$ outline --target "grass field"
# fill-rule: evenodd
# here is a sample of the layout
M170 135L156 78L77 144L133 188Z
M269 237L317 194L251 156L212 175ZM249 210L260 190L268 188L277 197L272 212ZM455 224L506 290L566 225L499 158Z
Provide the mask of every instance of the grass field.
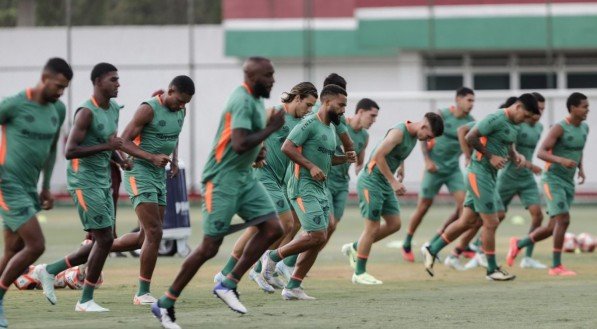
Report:
M400 250L386 247L387 243L404 237L403 231L375 245L368 266L369 272L384 281L384 285L372 287L356 286L350 282L351 270L346 259L339 252L341 245L357 238L363 225L357 209L351 208L347 212L337 232L319 258L304 284L308 293L319 299L312 302L284 302L279 294L265 295L246 277L240 284L241 299L250 312L242 317L232 312L211 294L213 276L223 264L237 235L230 236L225 241L218 255L203 268L183 293L177 304L178 323L185 328L452 328L597 328L597 272L597 254L564 254L564 264L580 273L576 278L550 278L545 270L523 270L517 267L510 270L518 276L514 282L501 283L487 282L481 269L458 273L438 263L435 278L429 278L424 270L419 253L415 264L406 264L401 260ZM73 311L81 291L58 290L59 303L52 307L39 291L17 291L13 286L5 299L5 310L12 328L159 328L158 322L150 315L148 307L131 305L138 274L138 259L109 259L104 270L104 284L96 293L96 301L112 310L106 314L81 314ZM46 238L46 252L38 262L49 262L69 252L82 241L83 234L74 208L62 207L43 214L47 219L43 226ZM177 272L182 259L178 257L160 257L154 276L152 290L157 297L165 290ZM574 208L570 231L578 233L585 231L597 235L596 208ZM432 236L435 229L451 209L446 207L432 208L414 239L417 246ZM499 238L497 247L499 263L504 263L509 236L526 234L528 224L515 226L507 219L498 231ZM137 225L131 207L123 207L119 209L118 230L122 234ZM192 208L193 235L189 244L196 246L201 236L199 208ZM535 246L536 258L546 263L550 262L551 239ZM528 218L522 208L513 208L509 216L520 214ZM403 223L414 209L404 206Z

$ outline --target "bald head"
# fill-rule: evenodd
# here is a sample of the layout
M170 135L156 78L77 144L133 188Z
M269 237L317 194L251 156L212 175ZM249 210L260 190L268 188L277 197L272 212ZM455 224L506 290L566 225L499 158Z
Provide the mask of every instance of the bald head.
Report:
M269 59L262 57L250 57L244 62L243 66L244 78L245 82L251 89L253 96L258 98L260 97L269 98L271 90L275 81L273 76L274 70L272 63Z

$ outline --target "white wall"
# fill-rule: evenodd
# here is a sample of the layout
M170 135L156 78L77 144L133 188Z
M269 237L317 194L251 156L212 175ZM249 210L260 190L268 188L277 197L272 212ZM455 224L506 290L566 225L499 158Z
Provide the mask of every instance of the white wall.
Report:
M110 62L119 68L121 87L117 101L126 107L121 116L120 130L127 124L139 103L147 98L154 90L165 87L176 74L189 74L189 36L187 26L129 26L125 27L79 27L72 30L72 65L76 73L69 90L74 108L88 98L92 90L89 76L91 68L100 61ZM424 92L424 79L421 57L415 53L403 53L396 59L318 59L313 70L313 81L320 89L324 76L335 71L348 80L349 102L347 113L353 113L356 102L363 96L377 100L381 108L379 120L371 129L371 145L375 145L388 128L401 121L419 119L425 112L452 105L453 92ZM239 59L225 57L223 53L223 29L219 26L196 26L194 30L194 76L197 92L192 103L190 115L185 123L180 142L180 156L187 164L190 184L198 186L201 172L212 144L222 108L230 91L243 81ZM36 84L42 66L49 57L56 56L66 57L66 28L19 28L15 29L0 29L0 43L9 47L0 47L0 98ZM276 82L271 99L265 103L272 105L277 102L277 95L306 78L301 60L275 60ZM494 110L511 92L479 92L473 114L479 119ZM421 175L421 154L417 147L407 161L407 188L412 192L417 190ZM564 104L568 91L544 93L548 98L548 111L554 111L553 116L557 121L566 114ZM597 175L593 175L591 170L597 158L592 152L586 152L588 181L583 190L597 191ZM64 189L66 184L65 171L66 161L60 156L56 167L53 185L55 190ZM589 137L587 151L597 144L597 135L593 132ZM589 114L590 127L597 127L597 117ZM591 100L597 100L597 91L590 94ZM542 120L548 128L548 114ZM68 94L62 100L67 103ZM194 143L190 142L194 133Z

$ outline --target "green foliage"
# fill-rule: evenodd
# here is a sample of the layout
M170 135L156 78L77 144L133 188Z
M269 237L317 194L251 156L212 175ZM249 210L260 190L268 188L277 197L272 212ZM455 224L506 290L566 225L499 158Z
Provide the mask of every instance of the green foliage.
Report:
M73 26L118 25L182 25L188 23L188 0L71 0L71 22ZM36 26L62 26L66 25L67 0L38 0L35 8ZM194 7L193 24L219 24L221 20L221 1L207 0L192 0ZM18 0L2 0L0 4L0 26L15 26L17 19L17 6Z

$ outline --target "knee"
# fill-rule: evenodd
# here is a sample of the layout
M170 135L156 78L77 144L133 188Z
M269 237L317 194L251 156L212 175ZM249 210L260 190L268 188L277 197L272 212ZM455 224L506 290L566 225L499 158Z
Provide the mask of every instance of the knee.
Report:
M280 223L280 221L269 221L272 223L264 228L267 230L265 231L267 239L271 241L273 241L277 240L283 236L286 230L285 229Z
M477 227L477 228L483 226L482 221L480 221L476 216L472 216L470 217L466 217L464 221L465 225L470 228Z
M161 225L155 225L145 230L145 237L149 243L158 243L161 241L163 232L162 229Z
M323 232L311 233L310 236L310 241L312 246L317 247L321 246L326 243L327 238L327 234L324 230Z
M294 230L294 222L292 221L288 221L284 222L281 222L282 229L282 233L284 236L287 235L291 234Z
M44 239L41 239L41 240L33 242L26 246L26 249L33 255L38 257L42 255L45 251L45 243Z
M570 222L570 218L568 214L561 216L557 218L557 221L559 225L563 225L568 226Z
M103 247L107 248L111 247L114 241L114 237L111 231L101 235L97 234L95 236L95 243L97 243Z
M496 231L499 224L499 220L488 220L483 223L483 227L487 230L494 231Z
M502 211L500 212L498 212L498 221L501 222L505 219L506 213Z
M390 230L393 233L399 231L401 227L401 223L400 221L396 221L389 224Z
M208 243L203 243L201 248L201 252L204 258L209 259L213 258L218 253L222 240L218 240L220 241L215 241Z

